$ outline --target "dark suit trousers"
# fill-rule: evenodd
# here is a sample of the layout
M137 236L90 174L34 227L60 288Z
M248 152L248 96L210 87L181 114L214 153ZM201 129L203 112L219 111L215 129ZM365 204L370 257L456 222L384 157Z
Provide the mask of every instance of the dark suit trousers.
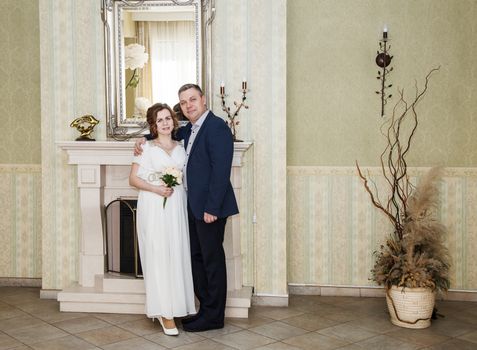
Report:
M189 225L192 269L194 288L194 292L200 303L200 314L211 324L223 325L224 320L227 291L227 282L225 256L223 245L225 226L227 218L220 218L212 223L208 224L201 220L197 220L191 213L190 208L188 217Z

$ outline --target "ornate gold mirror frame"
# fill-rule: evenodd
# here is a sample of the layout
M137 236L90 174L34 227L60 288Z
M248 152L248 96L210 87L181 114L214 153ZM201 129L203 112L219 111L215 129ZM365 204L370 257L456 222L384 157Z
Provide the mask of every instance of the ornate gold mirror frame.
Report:
M137 137L146 132L148 128L144 112L127 116L126 100L130 102L130 90L135 89L142 76L138 73L144 65L137 69L135 65L129 65L125 59L126 52L132 45L126 45L126 15L135 14L150 16L155 14L163 16L166 12L173 13L188 12L194 23L195 78L193 82L202 86L210 102L211 80L211 37L212 23L215 16L215 0L101 0L101 14L104 27L106 99L106 115L107 137L117 140L127 140L133 137ZM144 106L147 110L147 103L166 102L172 105L171 101L148 101ZM136 112L139 102L137 98L133 104ZM140 48L145 49L143 45L135 45ZM132 104L128 103L129 111ZM185 81L180 84L192 82Z

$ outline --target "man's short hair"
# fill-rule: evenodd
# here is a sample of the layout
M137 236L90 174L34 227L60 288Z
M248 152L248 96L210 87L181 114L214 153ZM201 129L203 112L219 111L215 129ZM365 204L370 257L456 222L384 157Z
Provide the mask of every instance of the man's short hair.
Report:
M183 92L192 88L198 91L201 97L202 95L203 97L203 92L199 85L195 84L193 84L189 83L189 84L182 85L178 91L178 95L179 95Z

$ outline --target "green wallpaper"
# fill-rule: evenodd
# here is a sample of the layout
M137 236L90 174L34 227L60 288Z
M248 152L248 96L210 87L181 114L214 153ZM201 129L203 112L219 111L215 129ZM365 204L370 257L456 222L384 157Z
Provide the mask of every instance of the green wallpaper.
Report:
M384 143L378 130L383 120L380 116L380 100L374 91L380 86L376 78L378 68L374 62L383 25L388 24L394 70L388 81L394 84L391 91L394 95L397 87L404 88L405 94L413 97L415 80L420 84L430 68L440 65L441 69L431 80L429 92L418 109L421 122L408 161L411 166L477 166L477 122L477 77L475 63L475 48L477 4L475 0L450 1L446 0L294 0L287 2L287 160L288 166L301 165L352 166L357 158L362 165L376 165ZM388 105L388 113L396 100L394 96Z
M2 135L0 139L0 164L39 164L41 159L40 144L40 66L38 0L1 0L0 5L0 64L0 74L1 78L0 91L0 117L2 128Z

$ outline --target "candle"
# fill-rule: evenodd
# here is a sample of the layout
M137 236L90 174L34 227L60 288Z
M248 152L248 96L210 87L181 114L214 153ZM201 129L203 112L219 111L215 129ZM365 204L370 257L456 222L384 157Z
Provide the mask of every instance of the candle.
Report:
M387 39L388 37L388 30L387 25L384 25L383 32L383 39Z
M247 88L247 82L245 78L243 78L242 85L242 90L246 90Z
M220 87L220 94L223 95L225 94L225 86L224 82L221 82Z

